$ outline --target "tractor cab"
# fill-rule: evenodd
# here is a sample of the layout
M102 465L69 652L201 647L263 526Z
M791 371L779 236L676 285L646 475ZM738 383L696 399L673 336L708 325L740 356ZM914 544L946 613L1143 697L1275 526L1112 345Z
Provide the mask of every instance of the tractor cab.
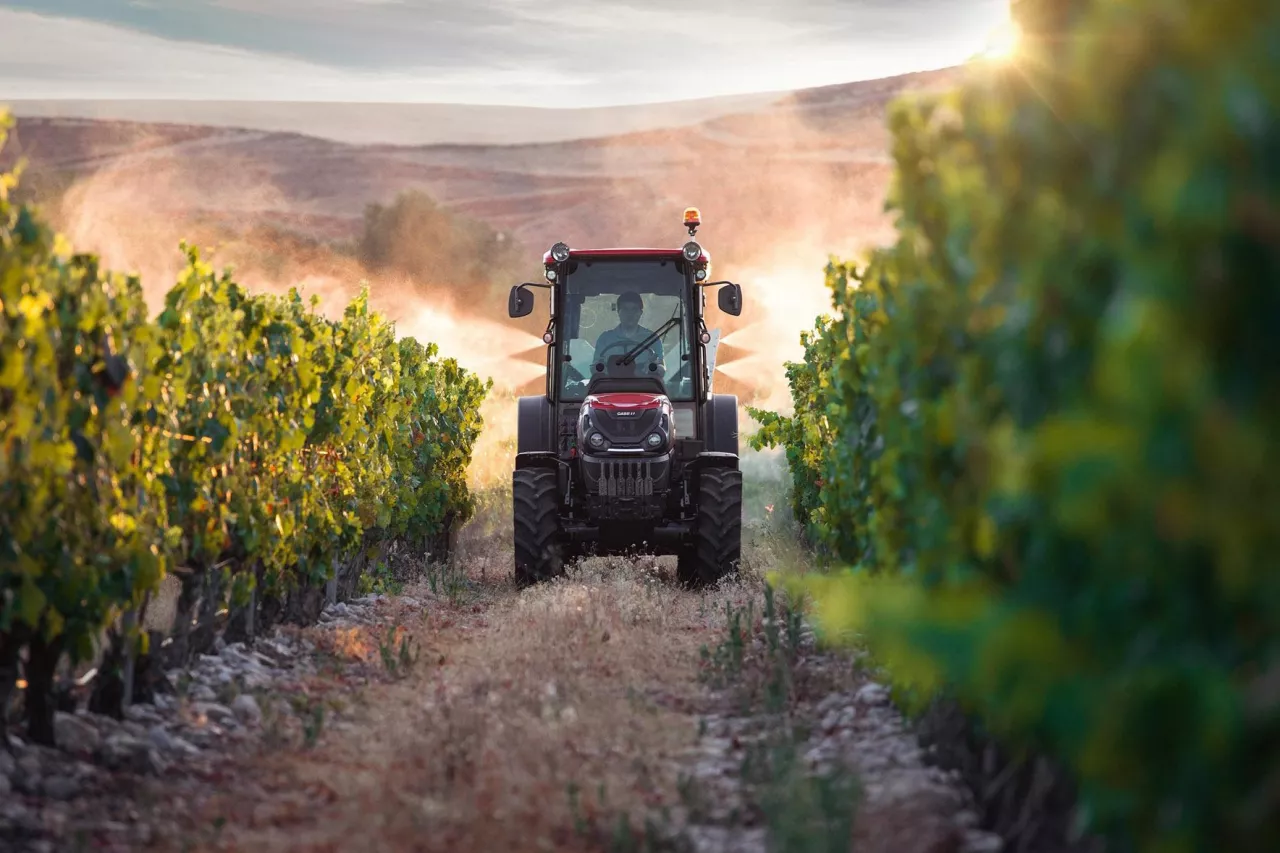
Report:
M695 238L702 219L696 208L688 208L683 221L689 238L681 248L575 249L558 242L543 257L545 283L524 283L511 288L508 311L512 318L530 315L534 305L532 287L549 291L550 318L542 339L547 346L547 381L544 395L520 398L515 479L517 578L544 577L552 565L520 545L521 482L537 478L521 471L538 470L555 485L555 566L587 547L611 552L641 546L659 553L691 554L698 527L699 472L706 468L737 470L737 397L712 394L713 337L705 322L706 289L716 288L719 310L734 316L741 314L743 292L737 283L710 281L711 257ZM701 567L694 576L723 575L722 568Z
M557 402L582 402L595 381L613 388L632 383L638 388L660 388L671 400L693 404L706 398L711 387L708 346L712 340L704 318L706 288L717 287L719 310L735 316L741 313L742 299L741 286L728 282L708 282L712 263L706 250L693 239L701 222L698 210L690 207L684 215L690 239L681 249L615 249L575 250L560 242L544 255L544 273L548 284L525 283L512 288L508 311L512 318L527 316L533 309L532 287L550 290L551 316L542 340L549 345L548 398ZM641 380L634 383L604 380Z

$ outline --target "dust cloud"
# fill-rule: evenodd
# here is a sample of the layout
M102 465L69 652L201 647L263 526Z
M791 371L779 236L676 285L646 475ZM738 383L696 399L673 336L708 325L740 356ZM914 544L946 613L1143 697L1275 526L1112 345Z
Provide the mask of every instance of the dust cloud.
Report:
M228 163L219 170L232 181L217 191L219 209L212 208L190 166L175 157L137 159L128 155L75 182L60 198L42 206L74 247L97 254L106 268L140 276L150 311L156 313L187 262L179 247L184 240L200 248L202 257L218 270L229 268L237 282L251 292L282 294L295 287L304 298L318 297L317 312L337 320L362 286L369 286L370 306L395 324L397 334L436 344L442 357L455 359L460 366L495 382L481 412L486 427L476 448L471 480L479 487L510 471L515 429L515 390L544 375L542 359L530 360L529 353L542 345L538 336L506 324L503 306L484 303L464 307L446 283L425 282L395 271L370 271L354 257L329 243L253 222L257 218L269 220L272 209L287 209L289 201L268 182L249 183L235 177L244 173L237 163Z
M700 207L704 223L696 238L713 254L713 278L741 283L745 302L742 317L725 316L717 309L714 291L707 292L707 324L722 333L714 387L747 405L787 413L792 409L784 365L803 356L799 335L833 307L823 271L831 257L852 258L893 236L892 223L883 206L891 172L883 106L906 84L886 82L883 87L819 90L695 126L641 132L595 141L586 149L551 146L527 153L519 168L548 181L590 174L591 196L570 204L540 203L526 210L519 230L534 268L543 249L559 238L577 246L669 245L676 248L687 238L678 218L686 205ZM309 213L308 199L275 186L271 170L238 149L198 142L171 146L164 157L142 150L113 158L74 186L63 198L59 223L74 245L98 252L108 267L140 272L153 310L184 264L177 247L182 238L213 251L205 256L218 268L231 266L238 282L253 291L283 293L292 286L319 297L319 311L335 318L366 281L372 306L394 322L399 333L437 344L442 354L495 383L483 411L485 430L475 452L474 482L504 481L514 449L516 394L534 392L545 369L537 333L546 316L544 303L524 322L510 322L490 291L438 276L434 281L364 266L350 247L359 228L357 210L341 226ZM744 409L740 418L745 436L753 427ZM522 194L518 203L526 206L536 199Z

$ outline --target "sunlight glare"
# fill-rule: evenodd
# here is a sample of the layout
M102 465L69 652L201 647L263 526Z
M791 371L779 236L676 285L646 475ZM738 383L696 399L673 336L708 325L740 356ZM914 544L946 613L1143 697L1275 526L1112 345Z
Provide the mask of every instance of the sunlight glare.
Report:
M995 27L988 36L982 55L985 58L999 61L1011 59L1017 52L1021 34L1018 26L1013 20L1005 20Z

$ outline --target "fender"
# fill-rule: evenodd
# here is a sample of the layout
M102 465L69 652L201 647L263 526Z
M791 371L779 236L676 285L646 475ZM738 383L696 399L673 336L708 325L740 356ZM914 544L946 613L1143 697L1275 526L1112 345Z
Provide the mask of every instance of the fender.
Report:
M710 452L730 454L736 457L739 453L738 416L738 399L736 395L716 394L709 397L704 410L704 425L705 449Z
M515 459L515 471L530 469L548 470L557 474L557 487L563 501L569 485L571 474L570 466L553 452L531 451L532 452L517 453Z
M696 472L703 469L711 468L739 470L739 457L735 454L723 452L703 452L694 457L687 465L687 471Z
M555 448L554 435L554 408L546 396L527 396L518 398L517 429L517 453L554 452Z
M518 452L515 458L515 470L528 469L532 468L559 471L561 467L566 465L555 453L538 451Z

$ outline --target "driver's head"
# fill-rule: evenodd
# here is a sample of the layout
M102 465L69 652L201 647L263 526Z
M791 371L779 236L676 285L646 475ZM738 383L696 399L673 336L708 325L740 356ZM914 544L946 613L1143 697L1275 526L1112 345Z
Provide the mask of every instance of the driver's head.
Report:
M642 314L643 308L642 300L639 294L634 292L624 292L618 298L616 306L620 324L626 326L632 326L638 323Z

